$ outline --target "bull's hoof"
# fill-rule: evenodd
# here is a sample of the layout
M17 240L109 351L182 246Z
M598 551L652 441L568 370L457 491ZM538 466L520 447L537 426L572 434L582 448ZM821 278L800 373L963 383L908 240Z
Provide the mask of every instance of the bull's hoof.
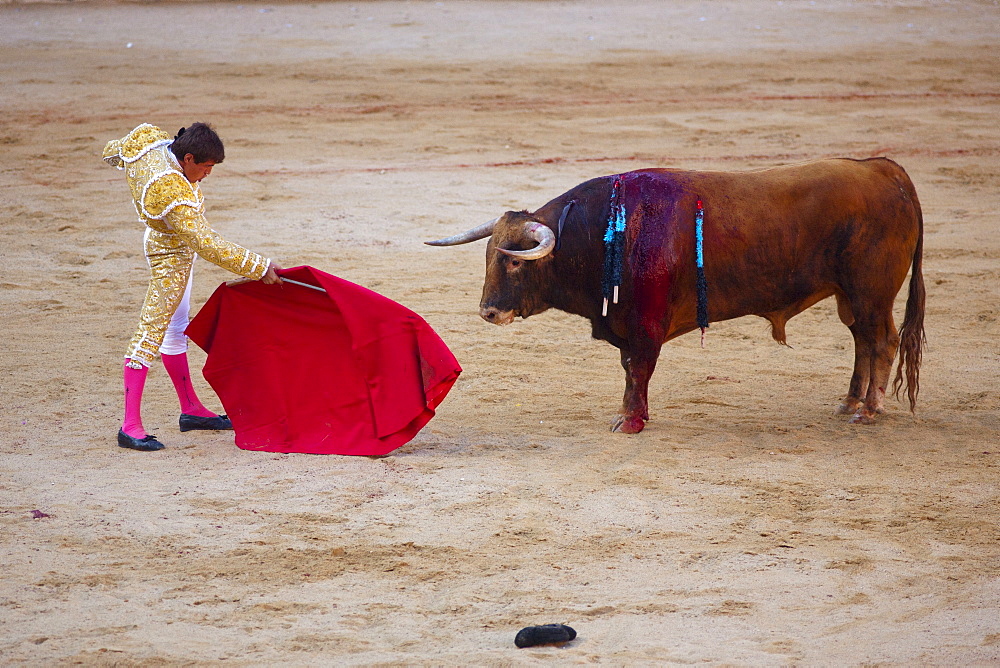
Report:
M859 410L849 421L850 424L859 424L870 425L875 423L875 414L864 410Z
M855 399L847 399L839 405L835 412L838 415L853 415L860 411L863 406L863 402Z
M645 421L640 417L632 416L618 415L612 423L611 431L614 432L631 434L640 432L644 429Z

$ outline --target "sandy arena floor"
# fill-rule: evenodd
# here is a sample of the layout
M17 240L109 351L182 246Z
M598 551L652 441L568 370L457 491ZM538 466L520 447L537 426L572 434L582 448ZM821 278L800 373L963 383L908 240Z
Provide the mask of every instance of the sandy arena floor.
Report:
M804 0L446 2L0 4L0 351L0 663L7 665L545 665L558 664L891 665L1000 665L1000 304L1000 59L998 2ZM586 178L647 166L746 170L825 156L897 159L915 181L924 208L928 339L916 416L895 400L877 426L857 428L833 413L851 375L852 342L829 299L789 323L789 349L776 344L759 318L714 324L702 350L692 334L666 345L650 391L652 420L638 437L608 433L624 384L615 349L590 339L587 322L555 311L500 329L478 318L484 244L441 249L420 244L516 209L536 208ZM432 423L412 443L381 459L253 453L235 448L231 434L177 433L174 392L160 366L149 375L144 421L169 447L150 455L114 446L120 413L120 361L145 288L146 268L123 177L99 160L104 143L144 121L175 130L197 119L212 122L226 141L228 158L204 184L211 223L228 237L289 265L310 264L376 290L421 313L454 350L466 370ZM514 648L518 628L547 621L571 624L580 636L564 647ZM198 265L197 305L229 274L203 262ZM199 376L207 403L220 408Z

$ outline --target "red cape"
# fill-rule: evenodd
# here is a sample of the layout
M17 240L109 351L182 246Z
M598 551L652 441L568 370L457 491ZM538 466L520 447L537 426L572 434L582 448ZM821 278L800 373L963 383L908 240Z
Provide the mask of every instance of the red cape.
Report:
M258 281L220 286L188 326L186 334L209 355L202 372L219 397L234 426L237 447L249 450L322 454L383 455L408 442L431 419L462 370L447 346L420 316L383 295L310 267L298 267L281 271L281 276L324 288L324 292L289 283L268 286Z

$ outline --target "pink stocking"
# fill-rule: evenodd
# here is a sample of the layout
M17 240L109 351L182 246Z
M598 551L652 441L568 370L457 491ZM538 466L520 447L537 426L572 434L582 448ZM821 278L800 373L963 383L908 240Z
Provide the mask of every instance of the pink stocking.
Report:
M140 439L147 435L142 424L141 415L141 405L144 386L148 371L147 367L139 364L139 368L132 368L127 364L131 361L127 359L123 370L125 414L121 430L128 435Z
M203 417L211 417L217 415L202 404L196 393L191 381L188 361L186 353L181 353L176 355L160 354L164 367L173 383L180 403L181 413L191 415Z

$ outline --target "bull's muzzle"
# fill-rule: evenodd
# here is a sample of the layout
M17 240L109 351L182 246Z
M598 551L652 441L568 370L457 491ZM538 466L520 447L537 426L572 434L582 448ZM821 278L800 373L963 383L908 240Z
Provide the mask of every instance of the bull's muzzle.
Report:
M480 316L488 322L498 325L506 325L511 323L515 319L515 314L513 310L503 311L495 307L482 307L480 310Z

